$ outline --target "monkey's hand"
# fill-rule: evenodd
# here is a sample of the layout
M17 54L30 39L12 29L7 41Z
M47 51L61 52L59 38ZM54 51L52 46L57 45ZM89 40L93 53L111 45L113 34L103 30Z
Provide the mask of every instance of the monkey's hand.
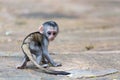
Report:
M18 65L20 66L16 66L17 69L24 69L26 67L22 66Z
M55 63L55 61L52 65L54 67L58 67L63 65L60 63Z

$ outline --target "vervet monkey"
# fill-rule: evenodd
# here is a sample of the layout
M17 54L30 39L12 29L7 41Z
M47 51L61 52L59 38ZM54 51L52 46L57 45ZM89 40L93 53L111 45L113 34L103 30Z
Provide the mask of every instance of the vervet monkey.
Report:
M58 34L59 32L59 28L56 22L52 21L48 21L44 23L39 27L39 31L35 32L32 33L25 37L25 39L24 39L21 47L23 52L25 56L24 55L24 59L21 65L16 68L21 69L25 68L26 65L28 61L32 61L36 67L38 67L41 71L49 74L60 75L66 75L70 74L70 73L62 71L56 71L44 68L41 66L39 65L43 62L41 61L48 62L53 66L55 67L60 66L62 66L60 65L62 64L54 62L50 55L48 51L48 46L50 41L53 41ZM34 54L36 57L36 61L33 57Z

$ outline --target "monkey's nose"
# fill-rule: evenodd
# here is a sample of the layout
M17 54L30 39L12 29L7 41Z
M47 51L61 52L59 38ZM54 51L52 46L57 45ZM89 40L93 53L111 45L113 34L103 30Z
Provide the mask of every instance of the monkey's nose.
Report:
M53 37L48 40L52 41L54 40L54 37Z

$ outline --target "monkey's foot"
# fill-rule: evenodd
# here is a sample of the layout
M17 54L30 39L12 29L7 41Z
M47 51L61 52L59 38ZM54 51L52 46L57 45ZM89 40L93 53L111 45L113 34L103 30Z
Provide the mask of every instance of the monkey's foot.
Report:
M49 65L47 64L43 64L42 67L45 68L49 67Z
M58 67L63 65L60 63L55 63L54 62L53 67Z
M24 66L18 66L15 68L20 69L24 69L26 67Z

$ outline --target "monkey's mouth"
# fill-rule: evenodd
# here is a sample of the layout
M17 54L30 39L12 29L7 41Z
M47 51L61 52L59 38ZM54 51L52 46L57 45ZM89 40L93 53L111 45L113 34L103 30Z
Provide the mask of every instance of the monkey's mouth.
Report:
M55 38L50 38L49 41L53 41L54 39Z

